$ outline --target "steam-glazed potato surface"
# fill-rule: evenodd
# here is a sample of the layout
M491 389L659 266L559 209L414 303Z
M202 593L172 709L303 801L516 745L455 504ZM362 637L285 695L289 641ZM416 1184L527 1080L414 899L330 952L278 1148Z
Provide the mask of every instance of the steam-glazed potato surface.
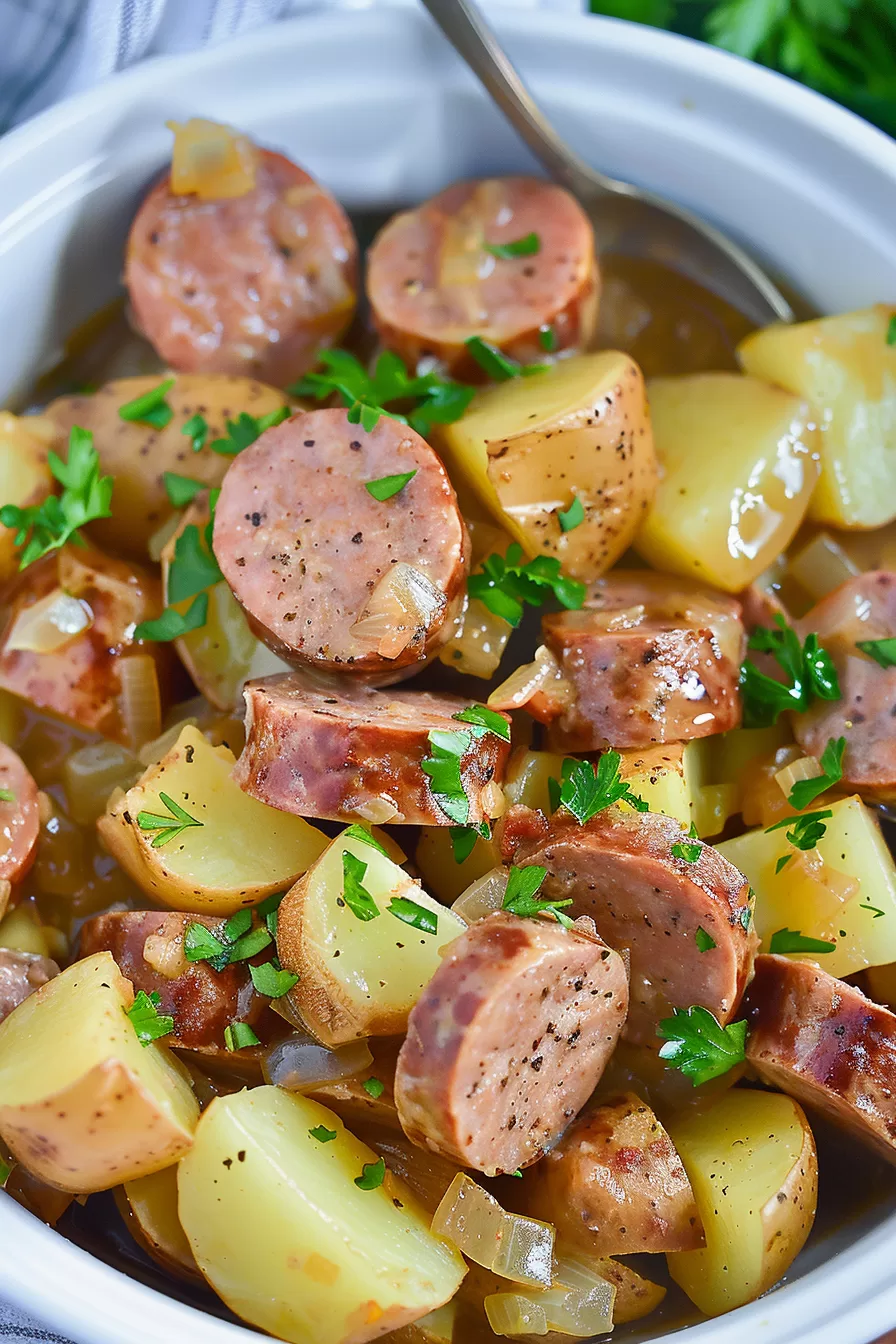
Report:
M532 176L445 184L429 201L409 201L362 251L342 205L300 165L237 129L201 118L174 124L173 153L135 215L121 310L98 315L21 404L0 412L0 1194L157 1288L292 1344L492 1344L501 1339L660 1340L704 1319L738 1311L823 1259L831 1230L892 1199L896 1116L896 468L896 323L892 303L757 331L722 300L659 262L598 253L587 213L563 188Z

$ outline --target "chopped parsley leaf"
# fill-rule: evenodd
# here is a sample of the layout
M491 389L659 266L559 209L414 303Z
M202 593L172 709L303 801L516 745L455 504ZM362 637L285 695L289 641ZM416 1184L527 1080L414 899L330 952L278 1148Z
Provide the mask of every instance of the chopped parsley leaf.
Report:
M227 456L236 456L256 441L263 432L289 418L293 414L291 407L283 406L261 417L253 416L246 412L241 412L236 421L226 420L226 435L212 441L210 447L213 452Z
M552 595L568 610L582 609L586 593L586 585L563 574L559 560L553 556L540 555L522 564L522 546L513 542L504 556L494 553L484 560L480 571L469 576L468 593L483 602L487 609L515 628L523 618L524 604L539 608Z
M565 533L572 531L583 523L585 519L584 507L580 496L576 494L567 510L558 510L557 517L561 530Z
M248 1023L240 1021L226 1026L224 1032L224 1041L226 1049L230 1052L235 1052L254 1045L260 1044L259 1038L253 1029Z
M386 501L401 492L417 473L416 469L407 472L388 476L365 482L365 489L375 499L382 502Z
M164 484L169 500L174 508L182 508L189 504L195 497L207 487L205 482L171 472L166 471L163 475Z
M159 617L139 623L135 628L133 636L136 641L157 642L170 642L204 626L207 620L209 599L208 592L200 592L194 598L186 612L182 613L173 607L166 607Z
M437 934L438 924L437 914L414 901L404 897L393 897L387 908L388 912L412 927L422 932L432 935Z
M631 791L629 783L621 779L619 772L621 761L620 753L612 750L603 753L595 766L588 762L565 757L561 770L562 777L558 791L552 791L552 796L557 798L557 806L563 806L574 815L580 824L584 824L599 812L620 801L624 801L639 811L648 811L648 805Z
M321 1143L327 1143L337 1139L337 1132L329 1129L322 1125L309 1129L308 1134Z
M678 1069L697 1086L723 1074L745 1060L746 1020L722 1026L711 1012L702 1006L693 1006L684 1010L674 1009L673 1016L662 1020L656 1032L666 1043L659 1049L659 1056L671 1067Z
M3 786L0 790L0 802L7 803L15 803L17 800L14 791Z
M112 477L99 475L99 456L94 446L92 433L74 425L70 432L67 463L53 451L48 452L47 459L52 475L64 487L60 495L50 495L39 505L24 508L9 503L0 508L0 523L7 528L16 529L15 546L23 548L19 560L20 570L69 542L84 546L79 529L94 520L111 516Z
M389 857L386 849L375 839L367 828L358 823L352 823L342 834L342 839L351 838L369 845L383 855Z
M557 901L538 898L536 894L542 885L546 876L546 868L539 865L529 865L520 867L511 867L501 908L521 917L536 917L542 914L552 915L564 928L572 927L574 921L563 912L563 908L572 904L572 899Z
M442 812L458 825L466 825L469 817L469 800L465 790L461 772L461 761L472 742L472 733L467 730L452 731L431 729L427 739L434 755L422 759L421 768L430 778L430 792Z
M272 961L258 965L253 965L249 968L253 986L258 993L271 999L278 999L285 996L298 982L300 977L296 974L280 967Z
M166 398L175 381L173 377L165 380L154 388L122 405L118 409L118 415L124 421L141 423L157 429L163 429L170 423L174 413Z
M537 233L532 232L515 240L504 244L491 244L487 242L483 243L484 250L499 259L511 259L539 254L541 243L540 238Z
M203 822L191 816L166 793L160 791L159 800L168 809L169 817L140 810L137 816L137 825L143 831L156 831L150 845L154 848L159 848L171 841L177 839L187 828L204 826Z
M347 906L355 916L363 921L369 921L381 913L373 898L363 885L363 881L368 865L349 852L343 851L342 856L343 878L343 891L342 896Z
M376 1162L363 1164L361 1176L355 1178L353 1183L361 1189L367 1191L374 1190L383 1185L386 1170L384 1158L380 1157Z
M190 598L222 581L223 577L211 547L211 524L201 532L197 525L189 524L176 539L174 558L169 568L166 583L166 595L169 602L175 604Z
M544 324L539 328L538 335L539 346L545 351L552 354L556 349L557 345L557 337L554 329L551 325Z
M153 990L149 995L141 990L136 993L132 1006L126 1011L126 1015L131 1023L141 1045L145 1047L155 1041L173 1033L174 1029L174 1018L169 1015L159 1014L157 1010L161 1000L159 993Z
M896 314L892 314L889 320L886 335L886 344L891 346L896 345Z
M806 953L825 954L835 949L837 943L804 936L798 931L783 928L772 934L768 950L773 954L783 954Z
M743 727L753 728L773 725L783 711L805 712L817 699L833 701L842 698L837 671L827 651L819 645L817 633L809 633L801 645L798 635L779 614L775 616L777 631L761 627L753 631L748 642L748 649L769 653L784 671L787 680L781 682L762 672L748 659L741 667L740 685L743 701Z
M483 705L475 704L456 713L451 717L456 720L473 726L474 736L481 736L487 732L491 732L505 742L510 742L511 738L510 725L504 715Z
M791 806L801 811L814 801L814 799L838 782L842 777L842 762L846 747L846 737L835 739L829 739L820 759L822 774L811 778L797 781L792 787L787 799Z
M706 930L699 926L695 934L695 941L699 952L704 953L717 947L715 940L712 937Z
M207 441L208 431L208 425L204 417L197 412L185 422L180 432L190 438L192 451L197 452L201 451Z
M364 1089L372 1098L377 1099L382 1095L385 1089L384 1083L376 1077L370 1077L363 1081L362 1085Z
M876 640L862 641L855 644L858 649L873 659L883 668L896 667L896 637L889 637Z
M475 846L477 838L489 839L491 833L488 821L484 821L476 825L456 825L449 828L454 860L457 864L463 863L471 854Z

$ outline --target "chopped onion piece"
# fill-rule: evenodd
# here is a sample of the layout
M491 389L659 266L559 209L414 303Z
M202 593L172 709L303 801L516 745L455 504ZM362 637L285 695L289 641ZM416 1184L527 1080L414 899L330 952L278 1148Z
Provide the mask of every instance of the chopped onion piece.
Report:
M555 717L562 713L575 699L574 687L562 674L560 667L552 653L543 645L536 650L534 662L518 667L488 698L487 705L495 709L513 710L528 704L537 695L541 703L537 717L547 719Z
M117 787L127 790L135 783L141 772L140 763L129 749L115 742L106 740L82 747L68 756L63 767L63 777L69 815L78 825L91 825L105 809L111 793Z
M182 730L187 727L198 727L198 720L194 717L187 717L172 725L155 738L143 744L137 754L137 758L145 768L158 763L176 743Z
M506 646L512 633L512 627L504 620L493 613L478 599L467 597L459 626L452 638L445 643L439 654L440 661L464 674L486 679L490 678L498 668Z
M185 955L183 937L181 932L174 936L169 936L159 933L148 935L144 942L142 953L143 959L152 969L167 979L176 979L190 967Z
M480 801L484 814L491 819L496 819L503 814L507 806L507 801L503 789L493 779L481 790Z
M0 921L5 914L8 907L11 894L11 884L8 880L4 879L0 881Z
M296 1035L287 1038L264 1050L261 1056L262 1072L267 1083L295 1092L310 1092L325 1084L354 1077L370 1068L373 1063L373 1057L366 1041L356 1041L331 1050L306 1035Z
M165 124L174 134L170 180L171 192L176 195L190 194L205 200L232 198L243 196L254 190L256 184L257 150L248 138L225 125L201 118L194 118L184 123L170 121Z
M857 879L836 869L827 863L817 848L811 850L796 852L786 870L789 890L792 894L795 908L812 909L820 917L833 919L841 906L858 892L860 884Z
M44 598L21 611L14 623L6 641L7 650L39 653L55 653L92 626L94 619L93 611L87 602L58 587Z
M454 902L450 909L471 923L486 916L502 907L508 879L507 869L496 867L473 882Z
M553 1286L549 1289L494 1294L485 1298L484 1306L491 1327L498 1334L513 1336L524 1334L543 1334L554 1331L577 1338L588 1338L612 1329L616 1288L596 1271L599 1260L594 1266L584 1259L566 1254L559 1255L555 1264Z
M150 654L134 654L120 659L118 664L121 716L128 743L136 750L146 743L158 737L161 729L161 701L155 661Z
M400 561L381 578L372 591L359 618L350 629L352 636L365 648L387 658L397 658L413 640L423 644L429 630L442 615L447 604L447 598L422 571Z
M826 532L822 532L788 560L788 573L813 598L818 601L850 578L858 575L861 571L838 542Z
M495 1199L466 1175L460 1173L451 1184L433 1217L432 1232L450 1241L468 1258L499 1275L515 1282L544 1287L551 1285L554 1229L550 1224L505 1211Z
M363 803L356 805L354 810L362 819L374 825L382 825L394 820L401 820L402 816L397 807L390 800L383 798L373 798Z
M182 516L181 512L173 512L150 537L147 544L149 556L156 563L160 563L164 550L181 526Z
M775 774L775 780L784 796L788 798L795 782L819 777L824 774L818 759L812 756L804 756L786 765Z
M549 1327L543 1306L532 1296L521 1293L498 1293L487 1296L483 1302L489 1325L496 1335L513 1338L533 1335L542 1336L548 1333Z

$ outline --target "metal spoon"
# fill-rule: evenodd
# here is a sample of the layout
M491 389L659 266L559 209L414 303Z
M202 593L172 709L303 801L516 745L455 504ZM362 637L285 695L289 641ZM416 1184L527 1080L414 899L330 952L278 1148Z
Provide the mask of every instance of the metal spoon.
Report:
M562 184L579 200L591 218L600 250L651 258L684 273L725 298L758 325L794 319L793 309L777 287L747 253L714 227L686 209L645 190L603 174L584 162L562 139L546 119L472 0L421 0L425 8L553 179Z

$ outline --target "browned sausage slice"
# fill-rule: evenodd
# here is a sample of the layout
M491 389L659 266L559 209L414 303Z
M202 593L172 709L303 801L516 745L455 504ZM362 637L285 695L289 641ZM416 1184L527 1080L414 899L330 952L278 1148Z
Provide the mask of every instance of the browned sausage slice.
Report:
M749 1025L746 1051L748 1061L764 1082L823 1112L890 1162L896 1163L896 1015L866 998L861 991L807 962L794 961L776 954L756 957L755 974L744 998L743 1011Z
M857 791L880 801L896 802L896 666L883 667L856 646L861 642L896 639L896 572L873 571L849 579L824 598L794 625L802 640L814 631L833 659L838 672L842 697L839 701L820 701L806 713L792 716L794 734L804 751L819 758L829 740L845 736L847 744L843 762L843 789Z
M59 968L55 962L40 955L0 948L0 1023L35 990L39 988L59 973Z
M651 1108L632 1092L585 1109L553 1149L525 1174L520 1193L520 1211L553 1224L561 1241L597 1257L645 1252L667 1252L697 1249L705 1244L702 1222L687 1174L673 1143Z
M592 1093L615 1046L625 1018L628 996L625 966L584 921L569 930L550 919L523 919L502 911L475 922L453 944L410 1015L407 1039L401 1049L395 1080L395 1098L402 1127L413 1141L465 1166L490 1174L511 1172L534 1161L553 1144Z
M609 746L623 748L687 740L729 730L741 721L738 682L743 650L743 631L738 600L671 577L636 571L616 571L592 584L583 609L544 616L543 637L574 692L574 701L556 717L550 704L541 716L552 720L549 737L554 750L588 753Z
M415 431L383 415L371 432L349 422L346 410L332 409L299 414L269 430L235 459L225 478L216 511L213 547L221 569L260 638L289 663L396 680L403 669L422 665L452 633L467 571L469 541L453 489L438 456ZM413 472L405 486L386 500L375 499L365 487L369 482Z
M0 881L17 882L27 873L35 858L40 828L38 790L32 776L16 753L4 744L0 742Z
M430 734L466 732L468 740L460 760L460 777L468 804L468 823L477 824L500 811L502 782L511 745L493 733L477 734L452 716L469 707L469 702L450 695L411 691L374 691L361 686L342 694L308 685L298 674L283 674L248 683L246 690L246 746L232 773L242 790L281 811L336 820L446 825L459 821L441 808L421 763L435 756Z
M81 929L80 954L83 958L107 949L136 990L160 995L159 1012L174 1016L176 1035L165 1039L168 1044L209 1052L224 1051L224 1028L239 1020L257 1026L269 1002L254 990L247 961L236 962L216 972L207 961L187 962L182 941L187 927L195 922L215 932L224 921L192 913L148 911L116 911L90 918Z
M544 347L539 340L539 327L550 326L556 350L587 347L595 330L599 281L592 228L586 214L570 194L556 185L524 176L457 183L414 209L395 216L377 236L368 255L367 288L375 324L385 344L399 353L413 370L421 358L435 356L462 377L482 377L482 371L465 350L464 340L476 334L524 363L544 361ZM516 243L535 234L537 250L524 255L498 256L488 249Z
M244 195L216 201L172 193L167 176L148 193L133 222L127 246L125 278L136 321L163 360L178 371L251 375L282 387L313 365L319 348L333 344L352 320L357 282L357 247L349 221L337 201L302 169L280 154L261 149L257 156L255 189Z
M678 821L658 814L625 812L612 806L581 826L565 811L554 814L546 837L521 844L513 857L516 863L543 865L548 871L540 896L574 901L567 913L592 916L598 932L614 949L629 949L631 1002L625 1035L633 1043L657 1045L656 1024L676 1009L699 1005L711 1010L722 1024L732 1019L752 968L757 941L750 917L749 885L744 875L711 846L698 842L700 855L694 864L672 854L672 846L684 839ZM508 838L522 830L513 808L504 827L503 848L507 857ZM702 952L696 939L700 928L716 945Z

